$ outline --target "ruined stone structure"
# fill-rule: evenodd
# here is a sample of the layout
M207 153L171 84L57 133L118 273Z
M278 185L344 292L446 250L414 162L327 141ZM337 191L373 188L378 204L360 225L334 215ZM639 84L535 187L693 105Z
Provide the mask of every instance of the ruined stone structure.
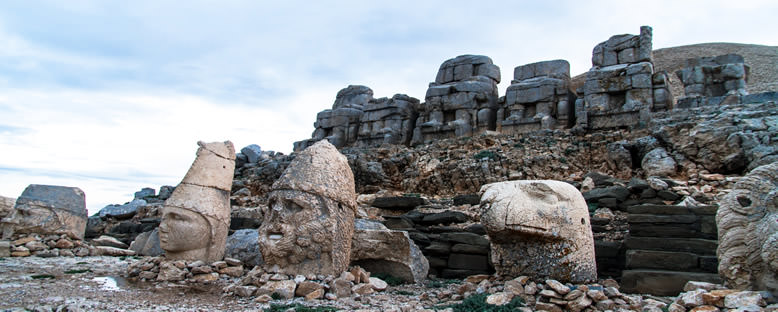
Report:
M297 275L318 274L337 276L346 269L349 263L356 207L354 177L345 157L328 141L322 140L301 152L290 164L279 179L275 181L268 197L269 211L265 212L265 218L259 229L258 241L264 261L263 267L266 271Z
M592 60L592 69L587 73L584 85L584 99L576 103L577 124L583 128L596 129L617 127L634 126L647 121L653 105L653 80L654 72L652 60L652 28L643 25L639 35L616 35L599 44L593 49Z
M391 98L387 98L371 99L364 108L364 113L360 121L360 126L357 141L357 145L364 146L377 146L385 143L390 144L396 144L409 145L412 136L417 116L416 108L419 104L419 100L404 94L396 94Z
M357 139L364 108L373 97L373 92L369 87L358 85L351 85L339 91L332 108L318 113L316 121L314 124L315 129L311 139L295 142L294 151L301 151L318 141L325 139L338 148L353 144Z
M80 188L71 187L30 184L16 201L13 209L7 217L0 222L3 238L7 239L16 233L65 234L72 238L83 240L87 221L87 210L85 204L85 194Z
M746 83L749 67L745 65L743 57L736 54L719 55L721 56L695 58L686 60L685 67L674 74L683 82L685 96L679 99L678 106L682 108L698 107L699 106L738 103L738 96L747 94L746 89Z
M420 104L419 113L411 144L423 143L438 139L468 136L496 129L496 114L499 109L497 84L500 80L500 70L489 57L476 55L462 55L446 61L440 66L435 82L430 84L425 97L425 103Z
M565 282L579 283L597 280L593 238L586 201L576 188L564 182L549 180L522 180L501 182L484 185L481 189L482 222L486 229L491 243L491 261L499 275L516 277L526 275L536 279L555 279Z
M505 133L523 133L543 129L570 128L574 119L575 92L570 89L570 67L568 62L564 60L552 60L519 66L514 69L514 78L506 93L504 107L498 112L497 117L500 121L500 132Z
M730 287L738 289L769 290L774 296L778 294L778 225L776 221L778 217L778 161L756 168L736 183L734 189L723 198L716 216L718 230L719 243L717 254L719 261L718 271Z
M162 208L162 218L159 228L160 245L168 259L183 260L200 260L212 263L223 258L230 221L230 195L235 165L235 151L231 141L206 143L198 142L197 156L182 181L175 189Z

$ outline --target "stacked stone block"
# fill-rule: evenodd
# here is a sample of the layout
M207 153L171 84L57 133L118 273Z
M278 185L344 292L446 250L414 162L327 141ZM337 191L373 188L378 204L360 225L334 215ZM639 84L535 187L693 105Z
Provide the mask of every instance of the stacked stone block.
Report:
M584 128L596 129L634 126L647 120L653 104L653 86L652 81L654 74L652 59L652 29L647 26L643 26L639 35L617 35L597 45L593 50L592 62L593 67L587 74L584 86L584 100L576 104L576 109L580 109L576 124Z
M627 208L630 235L625 242L626 248L626 269L622 274L622 290L634 293L648 293L658 295L673 295L681 292L687 281L701 281L718 283L722 282L717 273L716 249L718 244L715 217L717 206L690 207L666 205L638 205Z
M504 106L498 113L498 120L501 120L499 127L501 132L510 134L523 133L542 129L569 128L574 120L573 109L575 94L570 88L570 64L564 60L552 60L519 66L514 69L514 79L507 89Z
M311 139L300 141L294 143L294 151L298 152L303 150L314 143L323 139L326 139L336 147L339 148L351 145L357 141L362 116L364 107L373 99L373 92L369 87L358 85L351 85L339 91L332 108L318 113L316 122L314 124L315 130L312 135Z
M414 144L429 142L438 139L468 136L496 129L496 113L499 108L497 83L501 82L499 69L489 57L477 55L463 55L446 61L440 66L435 82L430 84L425 97L425 102L420 105L412 142Z
M361 118L360 123L360 129L358 135L357 144L363 146L377 146L383 144L394 144L409 145L412 136L417 116L416 108L419 104L419 100L404 94L397 94L390 98L382 98L370 100L364 108L364 113Z
M728 54L712 57L704 57L688 59L684 68L675 73L683 83L685 96L679 99L678 108L684 108L723 104L727 102L737 103L739 96L748 94L745 89L749 67L745 64L742 56L735 54Z

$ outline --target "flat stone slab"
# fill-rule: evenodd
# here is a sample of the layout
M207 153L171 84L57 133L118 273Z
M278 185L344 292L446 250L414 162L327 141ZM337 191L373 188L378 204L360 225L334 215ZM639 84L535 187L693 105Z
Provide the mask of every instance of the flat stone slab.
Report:
M706 206L692 207L669 205L635 205L627 208L627 212L631 214L644 214L667 215L686 215L690 214L697 215L715 215L717 210L717 206Z
M628 250L626 253L626 267L632 269L657 269L679 271L695 271L699 266L699 258L696 254L684 252L655 251L651 250Z
M630 236L625 241L625 247L628 249L655 250L662 251L672 251L693 253L699 255L715 255L718 244L717 240L696 238L669 238L647 237L640 237Z
M621 285L620 291L627 293L634 293L649 294L661 296L675 296L683 291L683 286L689 281L699 281L720 284L722 281L718 274L708 273L685 272L656 270L624 270L622 274Z

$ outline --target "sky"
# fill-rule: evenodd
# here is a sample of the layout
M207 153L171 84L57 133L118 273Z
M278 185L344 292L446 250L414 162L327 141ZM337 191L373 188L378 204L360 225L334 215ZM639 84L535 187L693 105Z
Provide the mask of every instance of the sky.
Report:
M545 60L564 59L570 62L572 76L589 70L592 47L616 34L638 34L641 25L652 25L654 49L705 42L733 42L778 46L773 19L778 10L777 1L492 1L184 1L31 1L0 1L0 196L16 198L28 184L48 184L78 187L84 190L90 215L107 205L127 203L140 188L178 184L194 159L198 141L232 141L237 150L254 143L266 150L290 153L294 141L310 138L317 112L331 107L337 91L351 84L368 85L377 98L402 93L421 99L443 61L464 54L488 55L501 69L500 94L504 94L516 66Z

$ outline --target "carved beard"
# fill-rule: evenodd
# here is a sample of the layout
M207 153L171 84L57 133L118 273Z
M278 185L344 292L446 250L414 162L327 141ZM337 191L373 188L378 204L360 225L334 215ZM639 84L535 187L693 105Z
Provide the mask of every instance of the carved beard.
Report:
M269 218L265 220L259 230L260 238L260 249L266 263L272 265L276 264L281 268L295 264L299 264L308 259L312 260L327 259L332 251L332 247L334 235L327 229L338 230L333 221L329 218L331 205L338 205L334 201L315 195L301 192L295 195L296 204L285 198L283 211L272 211L272 202ZM281 235L279 240L270 239L275 235Z

